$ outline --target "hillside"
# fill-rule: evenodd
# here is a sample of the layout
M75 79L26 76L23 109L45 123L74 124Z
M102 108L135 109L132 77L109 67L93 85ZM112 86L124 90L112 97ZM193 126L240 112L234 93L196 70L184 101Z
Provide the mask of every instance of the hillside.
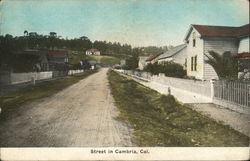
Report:
M82 53L74 53L70 55L69 63L72 65L77 64L81 61L79 60L83 60L85 59L90 60L94 60L98 62L98 63L111 64L109 65L119 64L121 59L113 56L109 56L101 55L100 56L94 55L86 55Z

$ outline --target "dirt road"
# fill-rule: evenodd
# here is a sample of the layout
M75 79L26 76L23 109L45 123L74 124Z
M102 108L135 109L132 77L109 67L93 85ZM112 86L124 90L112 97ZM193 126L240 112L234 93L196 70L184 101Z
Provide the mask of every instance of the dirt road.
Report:
M115 118L119 113L117 108L115 107L113 98L111 96L107 78L107 73L108 69L102 69L97 73L92 75L48 98L42 99L25 106L20 107L20 110L13 114L15 116L11 119L7 120L0 125L0 147L7 147L68 147L111 146L132 146L130 138L132 131L126 124L119 121Z

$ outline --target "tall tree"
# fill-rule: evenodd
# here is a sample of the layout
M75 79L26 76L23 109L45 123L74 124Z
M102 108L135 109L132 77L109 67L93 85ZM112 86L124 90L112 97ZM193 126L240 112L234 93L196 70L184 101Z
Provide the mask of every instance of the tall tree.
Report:
M227 80L237 79L238 77L238 63L237 59L233 56L231 52L224 52L223 54L219 54L219 53L213 51L209 51L209 53L210 54L206 55L207 59L205 62L212 66L215 71L220 79L229 79Z

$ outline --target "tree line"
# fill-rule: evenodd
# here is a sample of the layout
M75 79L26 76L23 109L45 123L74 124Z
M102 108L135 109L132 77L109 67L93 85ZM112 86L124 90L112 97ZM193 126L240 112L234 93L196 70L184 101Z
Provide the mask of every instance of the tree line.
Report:
M122 59L127 59L128 64L128 68L131 69L136 68L138 63L138 56L147 54L145 55L153 54L161 52L167 48L165 47L133 47L128 44L121 44L118 42L96 41L92 42L88 37L84 36L77 38L72 39L62 38L61 36L57 36L57 32L51 32L47 35L43 35L32 32L24 31L24 36L13 36L9 34L4 35L0 35L0 69L4 69L5 67L10 65L16 57L15 54L23 51L27 49L40 50L67 50L79 52L84 52L88 49L92 48L96 48L100 50L102 55L106 55L118 57Z

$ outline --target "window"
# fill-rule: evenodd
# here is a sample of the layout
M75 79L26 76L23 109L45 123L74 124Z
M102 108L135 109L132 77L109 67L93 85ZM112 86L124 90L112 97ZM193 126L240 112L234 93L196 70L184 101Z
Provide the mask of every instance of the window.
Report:
M193 56L195 57L191 57L191 71L197 71L197 56Z
M196 45L196 34L197 33L193 32L193 47L197 46Z
M191 71L193 71L193 57L191 57Z
M197 56L195 56L194 59L194 71L197 71Z

